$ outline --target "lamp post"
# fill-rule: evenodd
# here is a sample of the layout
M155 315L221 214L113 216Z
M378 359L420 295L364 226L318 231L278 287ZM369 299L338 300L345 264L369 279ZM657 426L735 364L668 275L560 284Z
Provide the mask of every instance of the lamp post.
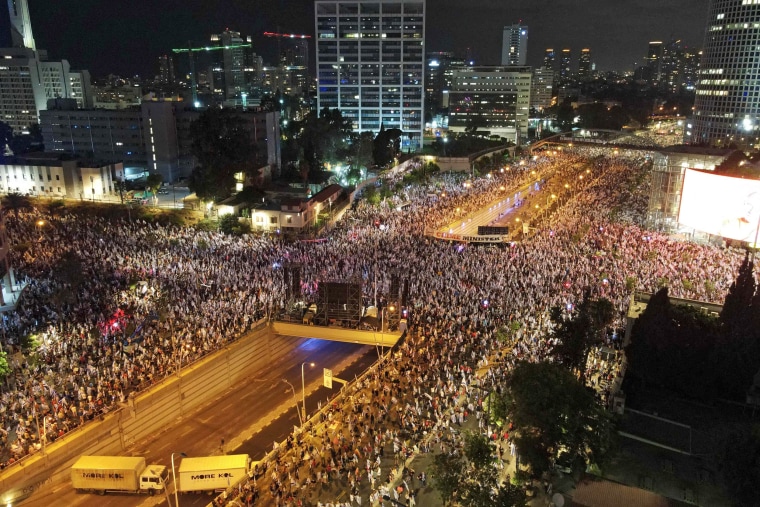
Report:
M296 403L296 407L298 415L300 427L301 426L302 428L303 424L303 419L301 415L301 411L299 409L297 402L296 394L294 386L287 380L284 378L282 378L281 381L287 384L291 389L293 393L294 399Z
M171 453L171 461L173 481L174 485L175 507L179 507L178 498L178 491L176 479L174 460L174 454L178 454L183 457L187 456L183 451L178 453Z
M168 491L167 478L165 477L157 476L155 472L155 471L152 470L150 471L152 475L158 477L161 482L163 486L166 498L167 504L170 507L171 507L170 499Z
M405 507L406 504L404 504L392 498L388 495L383 495L383 500L388 501L390 501L393 505Z
M302 414L303 422L307 420L306 413L307 415L305 404L305 380L304 365L309 364L311 368L315 366L315 362L306 363L308 362L303 362L301 366L302 380L302 406L303 416Z

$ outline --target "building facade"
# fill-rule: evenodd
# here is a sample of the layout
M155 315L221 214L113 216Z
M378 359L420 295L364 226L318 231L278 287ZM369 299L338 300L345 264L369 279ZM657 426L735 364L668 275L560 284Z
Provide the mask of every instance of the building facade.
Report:
M578 70L578 79L587 79L591 77L592 70L591 55L591 50L587 48L582 49L579 57Z
M6 0L8 5L8 13L10 18L11 38L13 47L22 48L27 48L32 50L36 50L36 45L33 36L30 16L28 7L27 0Z
M542 65L543 68L548 69L554 71L556 64L556 54L555 50L551 48L547 48L545 51L543 60Z
M214 94L224 100L232 99L247 91L245 79L246 55L246 44L250 45L250 37L246 43L240 33L229 29L219 34L211 35L211 42L224 48L213 53L216 58L211 70L213 81L212 87Z
M571 49L566 48L561 51L559 70L559 76L561 80L569 80L572 76L572 54Z
M41 111L41 128L46 149L55 152L72 154L123 163L126 177L146 171L160 173L166 182L173 182L182 177L188 177L195 166L195 161L191 154L191 123L203 113L180 102L162 101L144 101L140 106L122 110L80 109L63 108ZM253 142L258 146L261 163L280 169L281 164L279 118L279 112L237 111L238 115L245 120Z
M317 0L315 4L316 61L318 85L317 96L317 110L338 108L356 132L377 132L381 129L400 129L404 134L402 141L403 148L417 150L422 144L424 114L425 30L425 0L363 0L355 1Z
M528 27L520 24L504 26L503 30L503 34L501 58L501 66L525 66L527 61L528 31Z
M542 68L534 68L532 72L530 103L530 108L535 110L541 112L552 105L554 76L553 70L541 67Z
M37 111L45 101L44 90L40 83L37 61L33 50L24 48L9 48L0 50L1 63L0 68L0 120L6 123L17 133L28 133L30 125L38 122Z
M46 51L36 49L26 0L5 0L7 4L8 25L12 47L0 48L0 120L10 125L16 134L29 132L30 125L39 123L38 112L46 108L48 99L63 98L74 98L81 108L90 104L89 87L89 75L86 71L71 72L68 60L48 61Z
M760 3L756 0L713 0L710 5L697 86L693 117L687 124L686 141L692 144L705 144L713 146L724 146L735 145L745 149L758 148L760 132L760 60L756 58L758 41L760 37Z
M76 158L67 157L57 153L38 153L10 160L0 166L0 193L5 194L12 192L42 197L99 200L116 196L117 190L114 184L116 180L123 178L123 165L119 163L109 164L86 162Z
M652 178L646 226L651 229L671 233L679 232L678 215L680 206L684 175L685 169L696 169L713 171L729 157L734 150L705 147L683 146L672 146L655 153L653 157Z
M662 41L652 41L649 42L645 66L646 71L644 76L645 80L651 83L660 81L660 68L662 60L663 50L663 45Z
M164 84L174 84L176 80L174 65L174 61L172 56L167 54L159 56L159 72L157 76L157 81Z
M426 60L425 95L426 121L432 121L437 115L441 115L448 106L448 93L451 88L454 69L465 67L465 62L463 58L458 57L452 52L432 52L427 54Z
M526 139L528 134L531 81L531 67L501 66L476 66L455 70L452 87L449 93L449 130L462 133L466 128L476 127L480 130L502 137L519 145Z

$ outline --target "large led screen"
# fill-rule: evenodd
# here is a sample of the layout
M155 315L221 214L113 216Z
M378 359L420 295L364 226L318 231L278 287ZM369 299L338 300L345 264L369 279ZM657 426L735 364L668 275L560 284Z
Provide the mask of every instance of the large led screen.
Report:
M694 170L685 170L678 221L682 224L705 232L732 239L754 243L760 218L760 180L747 179L723 176Z

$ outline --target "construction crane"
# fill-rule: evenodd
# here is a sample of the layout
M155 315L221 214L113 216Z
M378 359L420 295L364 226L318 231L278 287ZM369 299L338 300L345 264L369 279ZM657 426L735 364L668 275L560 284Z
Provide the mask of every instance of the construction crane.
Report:
M309 35L297 34L293 34L273 32L265 32L262 34L266 37L287 38L293 38L308 39L313 38Z
M193 47L191 42L188 42L188 47L172 49L172 53L188 53L190 62L191 80L191 86L193 107L197 107L198 102L197 91L197 86L195 66L195 60L193 56L194 52L210 51L227 49L246 48L244 47L251 48L252 44L248 43L218 46Z
M281 39L311 39L311 35L299 34L282 33L278 32L264 32L263 35L270 38L277 38L277 50L278 58L282 57L281 56L281 45L280 43Z

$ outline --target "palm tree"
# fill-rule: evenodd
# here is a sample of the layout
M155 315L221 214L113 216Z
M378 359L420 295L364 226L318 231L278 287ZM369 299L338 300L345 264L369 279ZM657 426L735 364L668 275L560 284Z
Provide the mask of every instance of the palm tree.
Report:
M157 192L161 187L163 183L163 176L158 173L154 173L147 176L146 182L146 190L149 190L153 195L154 204L158 203L157 202Z
M3 201L3 207L9 210L13 210L17 221L20 210L27 210L32 209L32 205L30 200L28 197L16 192L11 192L6 195Z

